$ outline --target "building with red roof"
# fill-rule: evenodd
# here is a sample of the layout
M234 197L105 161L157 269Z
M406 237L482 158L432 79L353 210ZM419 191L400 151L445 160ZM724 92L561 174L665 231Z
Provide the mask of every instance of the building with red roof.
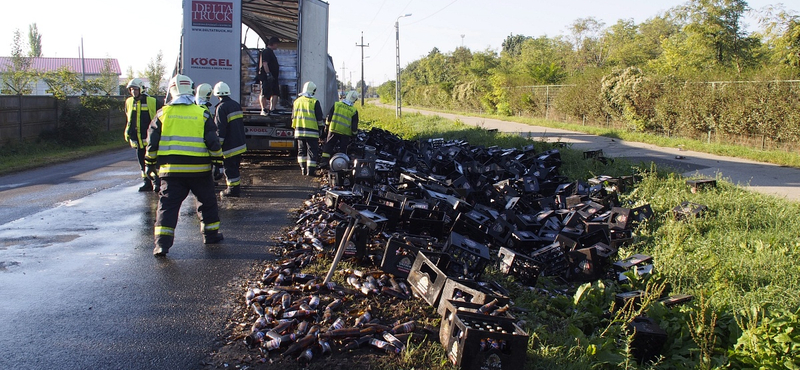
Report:
M83 76L88 80L100 77L106 67L107 62L111 73L119 77L121 73L120 65L117 59L111 58L65 58L35 57L32 60L31 69L36 72L40 73L56 71L63 67L67 68L71 71ZM43 80L39 79L31 86L32 90L32 95L52 95L46 91L50 88ZM12 64L12 57L0 57L0 73L5 72Z

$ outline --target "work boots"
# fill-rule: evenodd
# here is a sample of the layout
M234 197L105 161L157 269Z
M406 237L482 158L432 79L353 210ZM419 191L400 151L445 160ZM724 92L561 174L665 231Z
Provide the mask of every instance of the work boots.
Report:
M239 185L236 185L228 187L226 189L220 192L220 196L224 198L225 197L240 197L240 191L241 193L240 187Z
M158 245L154 248L153 253L155 257L164 257L167 255L169 248L170 247L166 247L158 246Z
M307 164L305 163L300 163L301 171L302 175L307 175L308 173L307 168Z
M208 234L204 234L203 239L204 244L216 244L222 241L224 238L222 233L217 231L217 232L210 233Z
M145 192L152 191L154 190L152 182L151 183L150 179L145 178L144 180L144 184L140 187L138 189L139 192Z

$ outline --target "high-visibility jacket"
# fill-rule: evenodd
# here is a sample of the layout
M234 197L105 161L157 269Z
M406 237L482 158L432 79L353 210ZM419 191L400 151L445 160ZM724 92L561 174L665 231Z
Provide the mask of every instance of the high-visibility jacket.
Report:
M329 132L341 134L347 136L352 136L357 129L357 121L354 121L354 117L357 117L357 111L355 107L346 104L342 102L336 102L333 107L333 111L329 119Z
M157 103L155 98L142 93L142 98L136 99L132 96L127 98L125 104L125 110L127 118L127 122L124 134L125 140L130 143L131 147L138 149L142 149L146 147L147 142L147 131L152 119L156 116L157 110Z
M217 131L220 141L224 158L228 158L245 153L247 149L245 139L245 133L243 119L243 112L240 104L229 97L223 95L220 102L215 109L214 121L217 127Z
M222 152L215 126L208 112L198 105L192 104L176 104L168 105L159 110L148 131L149 137L149 142L145 156L145 162L150 165L157 164L159 177L182 176L196 176L210 174L212 162L221 164Z
M293 105L292 122L292 127L295 130L294 135L295 138L319 138L319 129L316 111L316 107L318 103L317 99L301 95L295 101Z

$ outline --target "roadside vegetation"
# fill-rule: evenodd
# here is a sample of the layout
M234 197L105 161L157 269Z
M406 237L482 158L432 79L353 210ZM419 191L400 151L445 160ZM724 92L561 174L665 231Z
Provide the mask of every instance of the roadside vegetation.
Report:
M549 278L541 278L534 289L514 283L513 279L491 270L488 278L502 282L511 292L518 310L514 315L525 322L524 328L530 335L527 369L635 369L640 368L685 369L738 368L798 369L800 365L800 271L794 264L800 256L800 236L792 230L800 229L800 204L745 190L718 178L716 187L692 193L681 176L651 164L642 166L618 160L606 164L583 159L581 153L562 147L562 173L572 179L584 180L599 175L638 175L642 180L620 199L628 206L651 205L656 217L636 229L635 242L619 251L619 259L639 252L653 256L655 273L641 277L631 274L626 286L609 279L581 285L565 285ZM492 132L437 117L409 114L398 120L391 109L367 105L360 109L364 129L378 128L397 133L407 139L441 138L466 140L474 145L520 148L533 142L518 136ZM667 341L655 361L639 364L633 357L631 342L633 333L625 327L639 314L652 318L668 333ZM449 368L438 342L429 342L416 350L430 359L425 364L402 357L399 368ZM640 307L615 305L615 293L639 289L648 292ZM677 220L672 210L686 200L708 208L696 218ZM688 293L695 298L689 303L670 308L656 301L660 296ZM538 150L548 149L550 144L533 141Z
M788 9L779 4L755 10L744 0L689 0L639 23L627 18L608 25L593 17L578 19L566 26L567 34L552 36L510 35L502 42L502 50L471 50L463 46L446 53L434 47L425 57L410 62L402 71L401 98L406 105L509 117L537 117L589 126L614 129L623 138L643 134L650 138L685 139L694 147L715 145L711 152L729 155L726 142L765 151L741 156L748 158L764 156L768 162L797 166L797 159L784 160L776 153L797 153L800 146L800 19L796 9ZM388 81L377 89L383 103L395 101L395 81ZM746 15L758 20L753 31L747 31Z

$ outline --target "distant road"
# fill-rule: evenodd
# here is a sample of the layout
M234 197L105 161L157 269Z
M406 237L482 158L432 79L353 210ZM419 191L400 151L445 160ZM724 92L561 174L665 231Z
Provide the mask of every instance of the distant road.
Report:
M668 166L677 170L687 177L716 178L718 174L724 179L747 189L795 201L800 201L800 169L781 166L732 157L727 157L691 151L683 151L676 148L666 148L648 144L620 140L577 132L486 118L435 112L412 108L403 108L403 112L416 112L426 115L436 115L453 120L459 120L467 124L488 129L496 129L501 132L516 133L534 138L534 140L558 141L572 143L572 148L585 151L602 149L605 157L625 158L634 162L653 162L660 166Z

